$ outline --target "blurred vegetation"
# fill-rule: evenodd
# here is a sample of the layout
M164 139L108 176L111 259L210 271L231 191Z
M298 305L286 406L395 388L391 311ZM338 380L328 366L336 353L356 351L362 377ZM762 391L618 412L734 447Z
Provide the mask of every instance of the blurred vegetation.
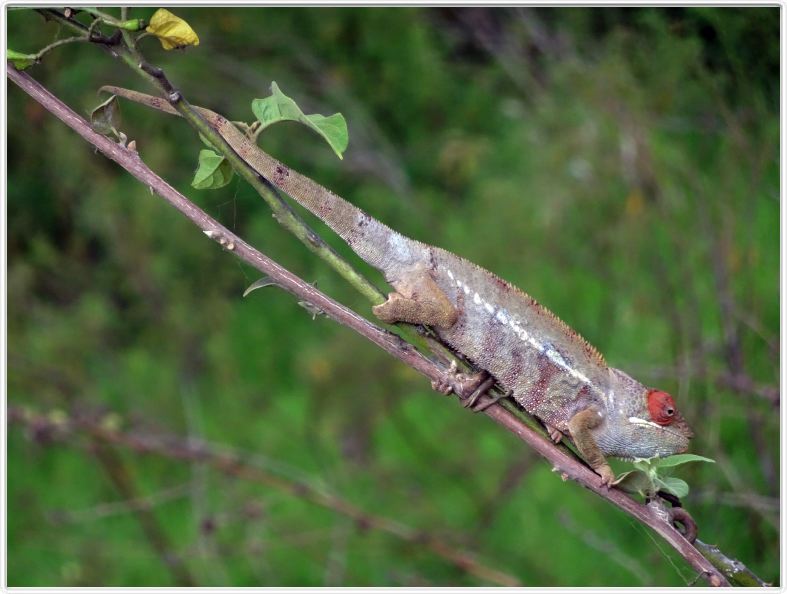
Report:
M200 34L200 47L165 54L153 38L142 49L194 103L249 121L251 99L265 96L273 79L309 113L343 112L350 127L350 147L342 163L309 131L290 123L271 128L261 141L267 150L411 237L453 250L524 288L594 343L613 365L674 394L697 434L692 450L719 462L680 468L693 490L685 502L700 527L700 536L779 584L779 9L175 9ZM529 585L686 585L696 576L668 546L592 494L563 481L512 436L431 391L425 381L342 327L310 315L275 288L240 297L257 275L203 237L194 227L9 83L8 100L8 404L51 415L104 414L123 431L171 434L230 447L285 477L294 476L370 512L424 531ZM114 453L138 497L150 497L149 514L199 585L476 585L484 582L431 553L296 496L200 465L118 447ZM168 567L89 437L59 440L13 426L8 433L8 578L10 586L173 585L177 575ZM365 301L274 223L263 202L238 180L218 192L199 192L188 187L201 144L183 121L123 103L124 128L152 168L255 246L344 303L368 314ZM28 72L82 114L99 103L95 90L104 83L141 88L136 77L98 48L73 43L52 53ZM28 10L8 12L8 47L30 53L67 34ZM150 17L148 8L132 10L131 16Z

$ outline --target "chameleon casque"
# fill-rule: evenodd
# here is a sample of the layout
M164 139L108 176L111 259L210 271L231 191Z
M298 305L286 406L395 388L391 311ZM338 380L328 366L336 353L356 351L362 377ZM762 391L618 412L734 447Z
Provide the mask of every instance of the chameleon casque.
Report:
M622 371L608 366L601 354L560 319L522 291L488 271L448 251L404 237L320 185L269 156L225 117L209 110L197 107L203 117L254 170L326 223L364 260L382 272L395 291L390 293L386 302L373 308L374 314L385 323L405 322L433 327L439 338L491 376L521 405L543 422L556 443L565 434L569 435L586 461L599 474L603 485L609 485L616 479L605 457L612 456L626 459L665 456L686 451L693 433L675 406L673 398L665 392L646 387ZM165 99L107 85L102 90L171 114L180 115Z

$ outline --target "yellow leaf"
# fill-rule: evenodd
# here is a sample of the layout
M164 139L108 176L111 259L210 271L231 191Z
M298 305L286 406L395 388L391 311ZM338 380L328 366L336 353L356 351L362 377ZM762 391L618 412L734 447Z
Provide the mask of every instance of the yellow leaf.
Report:
M146 31L158 37L164 49L168 50L185 47L191 45L199 45L199 38L187 22L165 9L158 9L152 17Z

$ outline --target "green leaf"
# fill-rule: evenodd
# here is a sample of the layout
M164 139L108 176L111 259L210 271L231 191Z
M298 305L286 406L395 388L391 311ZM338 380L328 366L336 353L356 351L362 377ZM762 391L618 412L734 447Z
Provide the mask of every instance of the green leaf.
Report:
M37 55L31 54L23 54L7 48L7 59L12 62L12 63L17 70L23 70L39 62Z
M349 138L346 122L342 113L337 113L327 117L319 114L305 115L294 100L283 94L276 83L272 81L271 88L271 96L261 99L255 99L252 103L252 110L255 116L261 124L260 131L277 122L284 121L296 121L302 123L316 132L328 143L341 160L347 147Z
M612 484L626 492L646 496L653 493L657 490L654 483L648 475L648 474L639 470L635 470L626 472L620 475Z
M653 464L659 468L674 467L689 462L704 462L715 463L715 460L701 456L692 454L680 454L654 460Z
M633 466L640 471L648 474L652 474L654 469L651 461L654 459L649 458L647 459L637 459L633 462Z
M660 490L664 490L674 495L679 498L683 498L687 496L689 492L689 485L681 479L674 477L658 477L655 481Z
M113 95L100 104L90 113L91 125L94 130L100 134L107 136L111 134L118 135L117 129L120 121L117 97Z
M231 181L233 174L233 169L223 156L207 149L202 149L199 154L199 162L197 170L191 183L192 187L199 189L217 189L226 185Z

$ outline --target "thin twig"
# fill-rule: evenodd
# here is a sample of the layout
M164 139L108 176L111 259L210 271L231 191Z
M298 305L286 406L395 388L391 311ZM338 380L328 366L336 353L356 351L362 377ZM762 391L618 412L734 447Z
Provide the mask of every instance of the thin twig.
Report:
M52 521L60 524L65 523L76 524L101 520L110 517L132 513L140 509L150 509L185 497L190 491L190 483L186 483L165 489L147 496L141 496L131 499L97 504L89 508L78 510L57 510L52 513Z
M37 62L41 60L45 54L51 51L56 48L66 44L77 42L89 42L89 32L87 35L75 36L58 40L46 46L39 51L35 54Z
M93 131L89 124L28 75L7 64L7 76L28 94L108 157L118 163L178 210L223 247L273 279L280 287L323 311L329 317L355 331L431 380L457 384L454 376L427 358L414 347L395 335L375 325L323 294L314 287L291 273L222 226L168 184L145 165L136 152L115 143ZM551 463L564 479L570 478L628 513L657 532L713 586L729 585L725 577L702 556L667 520L667 514L654 503L642 505L621 491L601 486L598 476L586 466L550 442L516 416L495 403L484 410L484 414L523 440ZM468 397L461 385L455 385L455 391L462 397ZM480 404L488 402L489 398L484 396Z
M35 10L47 20L52 20L75 31L86 35L90 41L98 44L106 48L110 47L116 44L120 38L120 34L116 31L112 36L106 36L96 31L97 25L101 23L102 19L94 19L90 26L86 26L78 21L72 16L67 16L57 10L51 9L44 8Z

